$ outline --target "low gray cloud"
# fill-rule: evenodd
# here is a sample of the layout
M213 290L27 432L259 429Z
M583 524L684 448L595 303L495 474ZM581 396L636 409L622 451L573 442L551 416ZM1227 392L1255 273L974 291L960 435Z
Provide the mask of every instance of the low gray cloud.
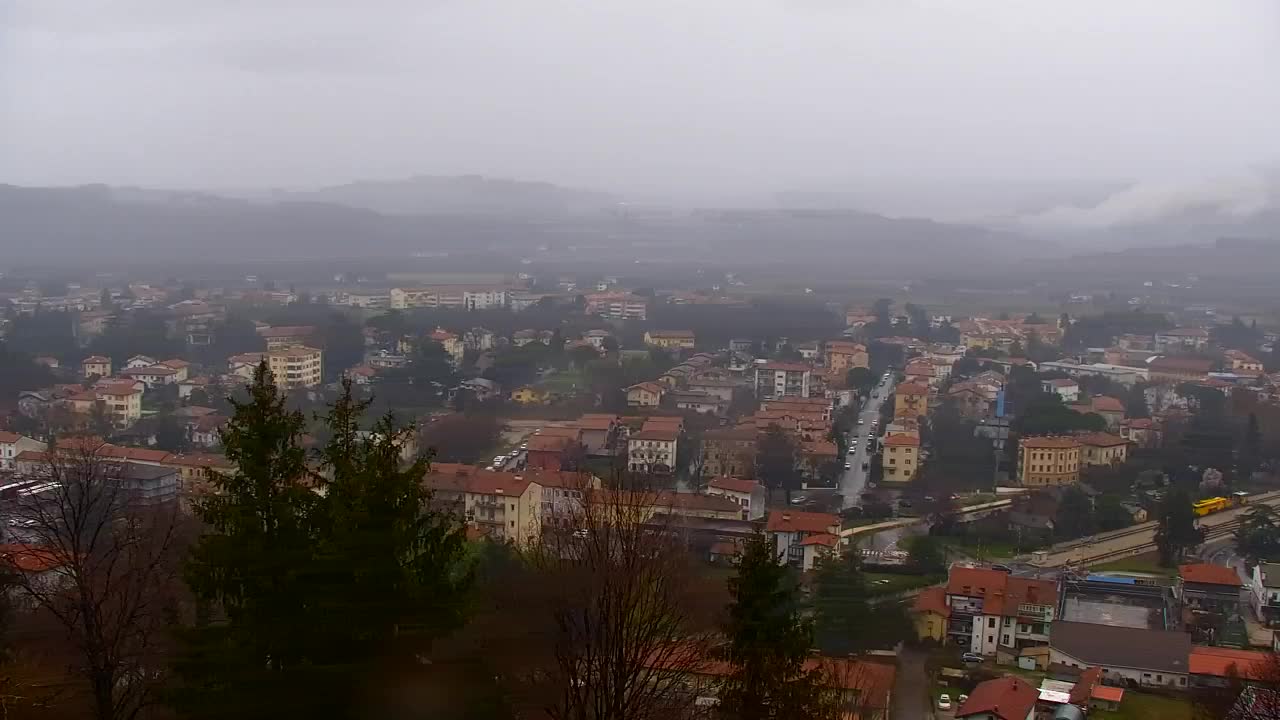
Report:
M895 186L980 182L1016 189L1020 184L1094 182L1221 174L1280 157L1280 82L1280 6L1270 0L1130 0L1124 3L989 0L831 1L825 0L435 0L211 2L204 0L8 0L0 15L0 181L45 184L104 182L191 187L316 186L354 179L476 172L652 194L716 197L799 188Z

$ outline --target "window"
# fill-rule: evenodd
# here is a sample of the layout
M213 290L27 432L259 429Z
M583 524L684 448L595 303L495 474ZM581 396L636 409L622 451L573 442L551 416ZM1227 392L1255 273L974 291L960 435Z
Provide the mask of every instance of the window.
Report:
M1010 636L1008 634L1004 634L1002 641L1002 644L1006 645L1010 645L1011 644L1010 640Z
M994 644L994 640L993 636L987 636L987 643L990 644Z
M995 628L996 626L996 619L993 617L989 617L988 620L988 628Z

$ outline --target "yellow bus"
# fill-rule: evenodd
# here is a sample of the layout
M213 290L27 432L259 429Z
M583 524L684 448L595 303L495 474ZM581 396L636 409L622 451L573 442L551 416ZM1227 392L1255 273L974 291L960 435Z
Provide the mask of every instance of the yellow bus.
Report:
M1224 497L1214 497L1198 501L1193 504L1193 510L1196 515L1203 516L1226 509L1231 503Z

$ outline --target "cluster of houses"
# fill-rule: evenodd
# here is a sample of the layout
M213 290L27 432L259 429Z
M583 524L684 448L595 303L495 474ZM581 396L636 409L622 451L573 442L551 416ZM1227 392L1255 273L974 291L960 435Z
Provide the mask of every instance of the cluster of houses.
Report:
M1248 648L1248 637L1222 630L1247 609L1243 584L1233 568L1197 562L1181 566L1176 581L1165 587L1148 578L1126 577L1114 574L1083 576L1067 571L1056 580L1017 577L1004 568L954 564L944 585L929 588L918 594L911 612L918 639L954 646L1000 664L1047 672L1049 678L1038 688L1014 684L1007 677L978 688L956 711L956 717L989 717L990 705L984 694L998 691L1008 712L996 716L1022 719L1032 707L1051 712L1063 702L1113 709L1122 702L1124 689L1161 688L1174 691L1223 686L1232 681L1262 681L1271 675L1268 652ZM1092 691L1069 701L1070 685L1084 682Z

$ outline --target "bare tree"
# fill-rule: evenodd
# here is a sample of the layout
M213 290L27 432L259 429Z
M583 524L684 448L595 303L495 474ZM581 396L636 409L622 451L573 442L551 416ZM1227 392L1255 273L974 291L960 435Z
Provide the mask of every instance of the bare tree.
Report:
M24 483L5 502L4 531L9 534L7 560L13 568L20 602L51 617L73 646L76 671L86 684L93 717L102 720L134 720L150 708L163 666L160 656L169 612L176 606L179 522L176 485L166 485L163 475L110 460L102 454L100 446L85 444L70 448L50 449L41 470L23 479Z
M624 489L608 490L582 486L578 502L559 508L569 522L545 527L539 545L530 552L531 560L552 590L546 599L553 619L554 680L558 695L546 710L556 720L672 720L693 715L693 699L680 681L696 671L707 655L721 604L709 603L700 598L691 556L662 497L644 477L632 477Z

